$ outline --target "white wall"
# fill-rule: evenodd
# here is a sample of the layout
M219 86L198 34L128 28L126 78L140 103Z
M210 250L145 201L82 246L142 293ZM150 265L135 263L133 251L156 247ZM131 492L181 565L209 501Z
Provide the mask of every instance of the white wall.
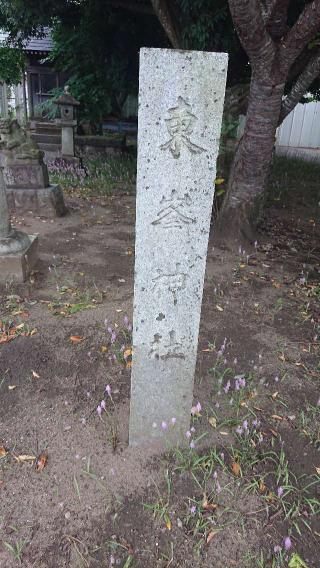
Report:
M277 145L282 146L298 148L305 148L320 149L320 102L311 102L304 104L298 104L295 108L286 118L277 131Z

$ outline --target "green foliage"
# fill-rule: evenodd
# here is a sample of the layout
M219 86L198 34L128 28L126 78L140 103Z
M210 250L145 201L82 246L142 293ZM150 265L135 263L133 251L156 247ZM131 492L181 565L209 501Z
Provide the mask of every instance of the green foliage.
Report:
M24 55L22 51L18 49L12 48L2 44L0 47L0 80L10 85L17 85L21 80L22 72L25 67L25 59Z
M53 30L54 49L50 57L58 69L65 71L71 75L68 81L72 94L81 102L80 113L81 118L99 127L104 117L110 113L121 115L121 109L127 94L136 94L138 87L138 53L141 45L151 45L155 42L161 42L162 32L156 19L149 15L142 15L137 18L133 18L131 13L106 6L101 11L101 2L97 0L86 2L80 3L72 21L65 19L55 23Z
M63 92L63 88L54 88L48 94L52 96L45 100L36 106L37 115L42 116L50 120L54 120L54 119L59 117L59 110L55 102Z
M249 80L250 74L250 68L248 65L248 59L240 43L236 32L234 28L228 4L225 0L181 0L177 0L180 10L179 18L183 29L183 36L186 49L191 49L224 52L229 53L228 83L232 85Z

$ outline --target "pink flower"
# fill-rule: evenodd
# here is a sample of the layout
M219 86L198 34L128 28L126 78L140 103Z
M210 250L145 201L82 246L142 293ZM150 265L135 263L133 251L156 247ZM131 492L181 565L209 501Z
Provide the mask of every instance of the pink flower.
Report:
M191 408L191 415L195 416L193 415L199 416L202 408L200 402L198 401L196 405Z
M155 422L153 422L152 425L153 428L157 428L157 423Z
M102 409L100 405L98 405L96 411L97 409L97 412L99 416L100 417L101 417L102 411Z
M277 545L275 546L274 547L274 552L275 554L279 554L280 553L282 549L281 546Z
M288 535L284 540L284 547L286 551L289 551L292 546L292 542L290 537Z
M100 402L100 406L104 411L106 408L106 404L105 400L103 400Z
M278 499L279 498L281 498L284 492L283 488L282 487L278 487L277 492Z
M225 393L226 394L227 394L229 390L231 385L230 380L228 380L226 384L223 388L223 389Z
M190 448L193 449L195 448L195 442L193 441L191 441L189 445Z
M161 428L164 430L166 430L168 427L167 423L164 421L161 423Z
M194 505L190 507L190 512L191 514L195 514L197 509L195 505Z
M176 418L174 417L172 417L171 420L172 425L175 425L176 423Z
M108 383L105 388L105 393L106 391L107 395L111 397L111 387Z
M195 431L195 427L192 426L190 429L190 430L193 434Z
M187 431L185 435L186 435L187 438L191 438L192 435L190 431Z

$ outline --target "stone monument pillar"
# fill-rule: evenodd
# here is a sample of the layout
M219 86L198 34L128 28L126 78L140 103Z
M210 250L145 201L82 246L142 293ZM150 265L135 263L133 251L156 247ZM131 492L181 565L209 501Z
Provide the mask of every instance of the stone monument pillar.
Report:
M47 167L43 161L44 154L37 145L20 126L16 120L2 119L0 123L0 152L3 156L4 178L9 208L13 211L20 213L31 211L48 217L65 215L67 211L60 186L49 184Z
M2 165L0 162L0 282L16 280L22 282L26 279L38 260L38 256L37 252L38 246L38 237L34 235L28 235L19 231L14 230L11 226L5 188Z
M60 116L62 117L54 122L61 127L61 138L62 142L61 149L61 158L64 160L79 163L79 158L75 157L74 136L74 130L77 124L75 116L76 108L81 104L70 94L69 87L66 85L63 93L55 102L58 106L60 110Z
M133 356L129 442L133 446L157 442L182 443L187 442L186 433L189 429L204 278L214 190L214 184L221 126L227 69L227 54L147 48L140 51L138 152L136 242L133 338Z

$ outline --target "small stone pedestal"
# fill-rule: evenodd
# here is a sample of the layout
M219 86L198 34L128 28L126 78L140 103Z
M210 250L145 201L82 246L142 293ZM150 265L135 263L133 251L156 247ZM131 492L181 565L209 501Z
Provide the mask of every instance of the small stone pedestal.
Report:
M7 188L7 194L8 204L11 212L19 214L32 211L35 214L50 218L53 217L60 217L65 215L69 212L65 205L62 191L60 185L49 185L48 187L35 189L29 188Z
M14 280L21 282L25 281L37 262L38 258L38 237L35 235L28 235L19 231L12 229L10 222L2 169L0 166L0 281L3 282Z
M38 237L35 235L26 235L26 234L13 231L12 235L8 238L4 239L0 239L0 282L15 281L20 282L24 282L28 277L38 260ZM13 251L13 243L16 243L18 250ZM19 245L24 247L19 250Z

